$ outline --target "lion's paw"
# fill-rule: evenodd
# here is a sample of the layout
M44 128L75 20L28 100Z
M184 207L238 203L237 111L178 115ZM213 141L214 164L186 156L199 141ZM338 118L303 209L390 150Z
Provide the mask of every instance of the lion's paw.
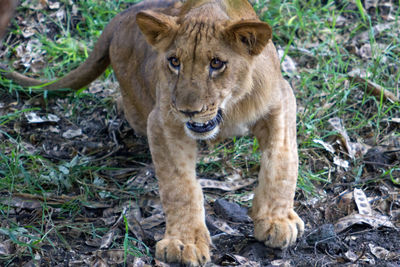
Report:
M187 266L202 266L210 261L209 247L208 243L203 242L193 243L185 243L178 239L171 239L167 238L160 241L156 244L156 258L162 261L172 263L179 263L183 264Z
M298 215L297 215L293 210L289 212L287 217L273 218L268 218L261 220L255 221L254 231L254 235L256 239L264 243L266 246L274 248L285 248L291 245L296 241L297 237L299 237L303 234L304 230L304 223Z

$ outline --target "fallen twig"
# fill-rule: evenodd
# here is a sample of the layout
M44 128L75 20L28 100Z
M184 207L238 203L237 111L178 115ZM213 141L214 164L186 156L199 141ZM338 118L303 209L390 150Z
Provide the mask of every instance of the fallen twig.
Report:
M350 78L355 81L361 84L366 84L367 87L367 91L372 94L379 97L382 95L385 100L388 100L394 103L399 102L399 98L393 93L387 90L381 86L377 84L366 79L362 78L359 76L349 75Z

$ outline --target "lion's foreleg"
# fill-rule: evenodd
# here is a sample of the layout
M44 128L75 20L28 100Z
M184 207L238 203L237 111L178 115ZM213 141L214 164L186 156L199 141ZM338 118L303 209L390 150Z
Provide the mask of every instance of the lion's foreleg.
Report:
M259 174L259 183L255 191L255 195L251 212L251 216L255 225L255 237L270 247L284 248L294 243L297 237L301 235L304 229L304 223L293 210L293 204L298 172L298 160L296 136L296 101L288 84L283 90L283 102L281 106L271 110L267 117L262 119L256 123L252 130L259 142L262 153L260 173Z
M195 141L187 136L182 128L182 125L174 127L173 125L164 126L159 118L158 110L154 110L150 115L148 122L148 136L153 162L154 163L158 180L161 199L166 216L166 230L164 238L156 244L156 257L161 260L168 262L177 262L194 266L202 265L210 260L209 252L210 236L205 224L205 219L202 190L196 179L195 169L197 148Z

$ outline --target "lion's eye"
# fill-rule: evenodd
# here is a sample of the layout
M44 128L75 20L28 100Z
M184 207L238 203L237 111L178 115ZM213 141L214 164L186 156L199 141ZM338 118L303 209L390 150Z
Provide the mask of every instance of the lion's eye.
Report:
M217 58L213 58L210 63L210 66L212 70L220 70L224 67L226 63Z
M169 57L168 59L170 66L174 69L178 70L180 67L180 60L176 57L172 56L174 57Z

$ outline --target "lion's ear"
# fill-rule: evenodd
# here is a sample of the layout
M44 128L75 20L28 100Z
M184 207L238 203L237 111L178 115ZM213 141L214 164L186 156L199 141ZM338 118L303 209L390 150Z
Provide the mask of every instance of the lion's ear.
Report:
M272 37L272 32L271 28L267 23L259 21L251 20L243 20L230 25L226 28L224 34L228 39L230 43L235 45L238 49L245 49L251 55L259 55Z
M165 49L169 46L175 35L178 26L176 22L174 17L159 13L148 10L139 12L136 16L136 22L142 32L145 36L148 43L153 46L159 49Z

